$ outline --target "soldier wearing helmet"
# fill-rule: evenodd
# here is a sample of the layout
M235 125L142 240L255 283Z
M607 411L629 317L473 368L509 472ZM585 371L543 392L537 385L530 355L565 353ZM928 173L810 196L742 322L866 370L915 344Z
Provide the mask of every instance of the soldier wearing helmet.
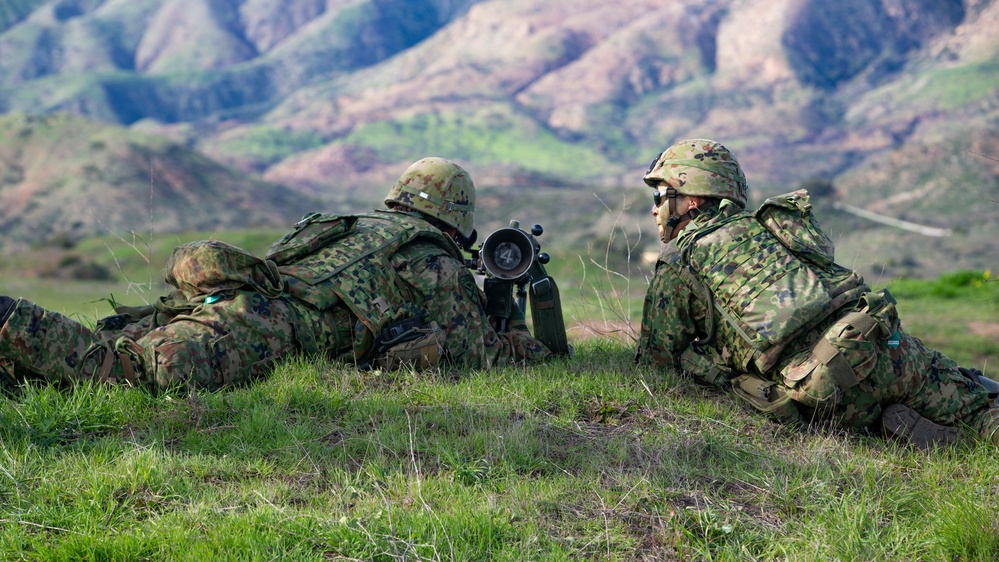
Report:
M425 158L410 166L385 198L387 209L359 215L310 214L273 245L263 259L220 241L200 241L176 247L166 269L166 280L175 290L149 307L118 307L116 315L101 320L95 330L22 299L0 298L0 372L6 367L17 379L41 378L54 382L71 383L90 378L163 388L182 386L215 389L263 376L275 362L291 354L321 355L373 368L424 367L450 364L473 368L486 368L545 359L551 352L532 336L522 321L499 333L486 316L483 297L465 263L458 243L469 244L474 235L475 188L465 169L442 158Z
M456 233L455 237L463 247L470 247L476 237L473 221L475 205L475 193L474 186L467 172L453 162L440 158L425 158L411 165L403 174L387 195L384 202L390 208L400 206L420 213L444 225L443 230L453 229Z
M993 404L998 387L978 370L962 368L938 351L929 349L902 329L893 298L887 290L871 291L858 274L833 262L833 245L816 223L804 190L768 198L757 211L747 211L747 181L732 152L719 143L702 138L679 141L655 158L643 180L653 191L653 211L664 246L646 296L637 360L684 371L698 381L731 391L753 407L782 422L810 422L831 419L844 428L879 428L885 435L899 437L923 447L946 445L959 439L958 427L968 427L999 445L999 411Z

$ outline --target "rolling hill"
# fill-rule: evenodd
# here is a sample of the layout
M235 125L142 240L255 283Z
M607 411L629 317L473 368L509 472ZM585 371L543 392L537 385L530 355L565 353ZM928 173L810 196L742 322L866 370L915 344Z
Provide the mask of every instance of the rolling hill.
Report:
M238 227L287 225L318 205L316 201L300 193L231 170L193 150L165 139L66 114L32 117L20 115L0 115L0 247L15 248L42 242L67 244L95 234L121 234L186 230L224 230Z
M171 139L240 171L327 200L381 192L411 160L431 153L460 160L481 186L547 186L569 189L627 186L644 198L638 178L652 157L675 139L692 136L716 138L734 150L746 169L755 201L815 178L833 181L835 197L856 206L897 218L959 230L951 239L929 241L830 213L829 226L858 267L897 276L956 266L989 267L999 194L999 35L999 4L993 0L841 0L719 0L707 3L688 0L561 0L223 0L19 0L0 11L0 111L44 115L66 111Z

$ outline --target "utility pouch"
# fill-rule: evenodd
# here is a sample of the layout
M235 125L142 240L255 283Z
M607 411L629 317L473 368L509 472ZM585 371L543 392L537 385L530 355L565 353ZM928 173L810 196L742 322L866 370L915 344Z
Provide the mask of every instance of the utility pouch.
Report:
M877 361L878 342L886 339L898 330L899 322L894 298L884 289L879 291L864 293L855 310L845 315L825 332L808 352L801 354L782 369L784 382L792 399L807 406L815 408L836 404L843 392L863 381L872 371Z
M878 291L864 293L861 297L857 311L865 314L874 319L879 327L880 339L886 339L898 331L900 323L896 306L897 302L887 289L882 289Z
M776 382L762 379L748 374L744 374L731 380L732 389L735 395L746 402L755 409L782 423L795 423L801 421L801 416L791 397L783 386Z
M707 356L696 352L693 346L689 346L681 355L680 358L681 367L683 371L693 378L699 383L710 385L727 391L731 385L731 371L721 369Z
M570 352L565 329L559 292L555 280L551 277L546 275L537 281L531 283L529 290L531 316L534 330L534 337L540 341L555 355L568 355Z
M431 322L429 325L408 329L397 338L387 343L391 344L379 352L373 361L372 366L387 370L395 370L403 368L409 368L421 370L437 366L440 362L443 354L444 330L435 322Z

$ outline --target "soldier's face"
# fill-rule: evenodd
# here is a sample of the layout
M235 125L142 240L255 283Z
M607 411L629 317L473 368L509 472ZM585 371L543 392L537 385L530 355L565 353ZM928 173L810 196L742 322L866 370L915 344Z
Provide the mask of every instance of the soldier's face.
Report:
M671 214L684 214L692 208L697 206L689 196L677 193L673 199L674 205L671 213L670 202L672 200L664 195L669 185L663 181L656 189L660 194L657 198L654 194L654 204L652 208L652 214L655 218L660 237L663 243L667 243L674 238L683 228L689 222L689 218L683 221L674 228L669 228L668 223Z

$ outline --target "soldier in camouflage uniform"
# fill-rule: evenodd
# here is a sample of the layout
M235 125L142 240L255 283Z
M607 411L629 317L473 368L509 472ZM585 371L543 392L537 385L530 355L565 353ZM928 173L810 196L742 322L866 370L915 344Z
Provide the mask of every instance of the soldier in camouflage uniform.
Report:
M989 383L977 370L961 368L940 352L928 348L901 328L893 299L887 290L872 292L858 274L834 263L832 242L817 228L804 190L771 198L756 212L746 211L747 183L741 168L729 150L711 140L695 139L678 142L656 157L643 180L654 190L654 214L664 246L645 300L638 360L685 371L699 381L732 391L754 407L786 422L831 418L841 426L851 428L880 427L886 434L909 439L919 447L953 442L962 426L998 443L999 413L992 405Z
M202 241L178 246L166 266L166 281L176 289L149 307L118 309L119 314L102 320L93 331L73 320L23 300L0 297L0 363L17 376L67 383L93 378L162 388L184 386L213 389L250 380L267 373L275 361L294 353L317 354L375 367L395 368L404 362L423 367L444 363L473 368L486 368L542 360L551 352L530 334L523 320L498 333L484 313L484 299L464 261L458 243L471 244L475 195L473 183L465 170L444 158L425 158L409 167L384 199L388 209L360 215L313 214L305 217L261 259L219 241Z

